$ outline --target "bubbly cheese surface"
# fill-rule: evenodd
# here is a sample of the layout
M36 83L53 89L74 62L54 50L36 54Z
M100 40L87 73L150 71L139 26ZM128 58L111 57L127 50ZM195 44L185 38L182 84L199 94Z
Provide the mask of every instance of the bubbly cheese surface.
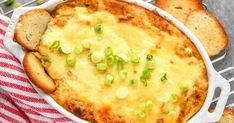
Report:
M161 117L167 117L168 121L175 121L179 114L180 108L175 102L182 96L183 91L182 87L185 86L189 92L192 91L195 81L202 76L204 69L203 63L194 57L182 58L177 55L175 51L176 44L184 42L184 37L180 37L172 36L165 32L153 33L149 31L130 24L119 22L115 16L106 11L100 11L89 13L85 7L76 7L74 10L73 16L67 20L66 25L61 27L53 24L49 25L47 30L43 36L39 51L50 59L50 63L45 64L48 74L55 80L59 80L63 79L67 86L71 91L70 96L75 96L84 101L90 102L96 107L101 108L107 106L111 106L111 112L126 117L129 121L150 123ZM98 71L95 65L90 58L93 53L99 53L103 59L100 63L106 63L104 51L107 47L112 47L114 55L124 56L126 60L124 63L124 69L127 73L126 79L121 79L116 64L110 66L104 71ZM82 43L86 41L90 42L90 48L85 50L76 56L76 63L74 67L67 66L67 54L63 54L56 50L51 50L50 47L56 41L60 41L60 47L72 52L78 46L82 46ZM143 84L140 78L147 62L146 57L149 54L153 55L156 65L154 70L150 70L151 74L151 78L147 80L147 87ZM130 51L134 51L135 54L140 57L140 64L133 64L131 61ZM104 83L106 74L112 74L114 79L111 86L106 86ZM97 24L101 25L102 33L97 33L94 28ZM130 82L133 78L139 80L135 86L131 85ZM161 79L166 73L166 80L162 81ZM151 102L149 110L147 107L147 102ZM68 75L68 73L72 74L72 77ZM190 48L186 51L191 52ZM196 64L191 64L193 62Z

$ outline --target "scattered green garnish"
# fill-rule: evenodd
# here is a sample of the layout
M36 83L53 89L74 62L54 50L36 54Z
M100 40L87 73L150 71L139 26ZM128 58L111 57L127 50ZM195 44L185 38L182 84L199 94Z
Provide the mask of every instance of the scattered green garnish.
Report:
M71 51L71 50L67 48L63 47L59 47L58 51L61 53L66 54L66 55L72 52Z
M3 3L7 6L9 6L14 3L14 0L7 0L7 1Z
M124 61L121 57L117 56L115 57L117 64L117 70L120 71L124 69Z
M135 64L139 64L140 62L140 57L136 55L135 55L131 57L131 62Z
M145 69L142 73L142 78L146 80L150 79L151 77L151 72L150 71L146 69L146 71Z
M153 59L153 55L149 54L148 54L146 58L148 61L154 60Z
M109 74L107 74L105 78L104 85L109 86L111 86L113 83L114 79L113 75Z
M138 112L137 117L141 120L142 120L146 119L147 115L147 113L145 109L141 109L139 113Z
M106 47L108 48L105 48L104 52L105 56L108 56L113 55L113 51L111 47Z
M178 95L174 94L172 94L171 97L172 101L175 102L178 100Z
M68 55L66 59L66 62L68 66L73 67L75 66L76 62L76 55L75 55L71 53L71 54Z
M103 32L102 25L100 24L98 24L94 26L94 30L97 34L101 34Z
M37 4L41 5L42 4L46 1L44 0L36 0Z
M135 86L138 84L139 80L137 79L132 79L128 82L130 82L130 85Z
M127 71L125 70L121 70L119 73L120 78L121 80L125 80L127 77Z
M60 46L60 42L57 40L53 42L52 45L48 48L51 50L57 50Z
M12 8L15 9L21 6L21 3L17 2L15 3L14 3Z
M167 73L165 73L161 78L161 82L163 82L167 81Z
M106 70L107 68L107 64L105 63L100 63L96 64L96 69L100 71Z
M106 61L108 65L111 65L115 63L115 57L113 55L109 55L108 57L107 55Z

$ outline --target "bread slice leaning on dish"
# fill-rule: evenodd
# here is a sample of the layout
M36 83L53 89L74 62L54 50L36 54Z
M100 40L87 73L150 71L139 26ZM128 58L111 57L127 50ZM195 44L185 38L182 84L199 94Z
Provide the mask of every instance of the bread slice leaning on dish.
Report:
M40 88L46 92L59 104L64 108L78 117L93 123L139 123L143 122L152 123L184 123L197 113L203 104L207 94L208 82L206 68L202 59L197 49L187 36L171 23L157 14L134 4L116 0L71 0L58 5L53 11L49 13L44 10L39 9L32 10L23 14L17 26L15 36L19 44L25 48L26 52L23 63L26 73L31 81ZM44 21L38 21L40 19Z

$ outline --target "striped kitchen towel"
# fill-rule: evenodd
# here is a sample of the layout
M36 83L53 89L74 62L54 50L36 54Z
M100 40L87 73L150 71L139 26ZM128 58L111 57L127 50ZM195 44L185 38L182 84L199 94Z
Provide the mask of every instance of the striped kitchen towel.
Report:
M3 43L3 39L6 29L8 25L9 18L4 16L0 15L0 123L40 123L63 122L73 122L61 114L46 102L35 90L30 83L19 61L5 48Z

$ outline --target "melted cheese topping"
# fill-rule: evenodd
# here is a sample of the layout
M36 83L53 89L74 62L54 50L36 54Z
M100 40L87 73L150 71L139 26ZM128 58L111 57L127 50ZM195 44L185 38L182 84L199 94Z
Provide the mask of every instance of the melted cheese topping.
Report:
M148 31L132 25L118 22L118 19L113 15L105 11L100 11L89 13L86 8L80 7L75 7L74 16L67 21L66 25L62 27L50 24L42 39L40 47L40 53L48 55L52 62L45 66L50 76L55 80L63 79L71 91L70 96L76 96L84 101L91 102L97 107L101 108L105 106L111 106L111 112L121 115L134 122L143 122L139 113L144 109L147 101L152 101L152 106L150 110L146 110L146 117L142 117L146 123L152 122L161 117L167 116L168 121L175 121L181 108L173 101L182 94L181 85L186 85L190 92L193 88L195 81L201 76L204 69L203 63L194 57L185 58L181 58L176 55L175 48L176 44L184 42L184 38L172 36L167 33L163 32L153 34ZM141 58L140 64L135 65L130 62L124 63L124 67L127 72L127 79L123 80L120 79L119 74L115 65L109 66L105 72L96 71L95 64L90 61L90 53L98 52L104 54L104 49L110 46L112 48L115 54L124 54L129 58L128 54L131 49ZM90 49L83 52L76 57L77 62L74 67L69 67L66 63L66 59L67 55L62 54L57 51L52 51L48 48L57 40L59 40L61 46L72 51L76 46L81 44L85 40L90 40ZM156 62L156 67L151 73L151 77L148 81L148 86L145 86L140 80L136 86L132 86L129 81L132 79L139 79L145 66L147 54L152 54ZM104 85L105 77L108 73L113 75L114 79L112 86L108 87ZM97 24L101 24L102 28L102 34L97 34L93 27ZM162 83L161 78L166 72L167 76L167 80ZM124 88L125 92L118 92L120 87ZM68 72L72 73L73 77L68 76ZM125 98L118 98L117 94ZM156 48L158 44L160 44L160 48ZM189 64L193 62L196 64ZM167 107L164 105L170 105Z

